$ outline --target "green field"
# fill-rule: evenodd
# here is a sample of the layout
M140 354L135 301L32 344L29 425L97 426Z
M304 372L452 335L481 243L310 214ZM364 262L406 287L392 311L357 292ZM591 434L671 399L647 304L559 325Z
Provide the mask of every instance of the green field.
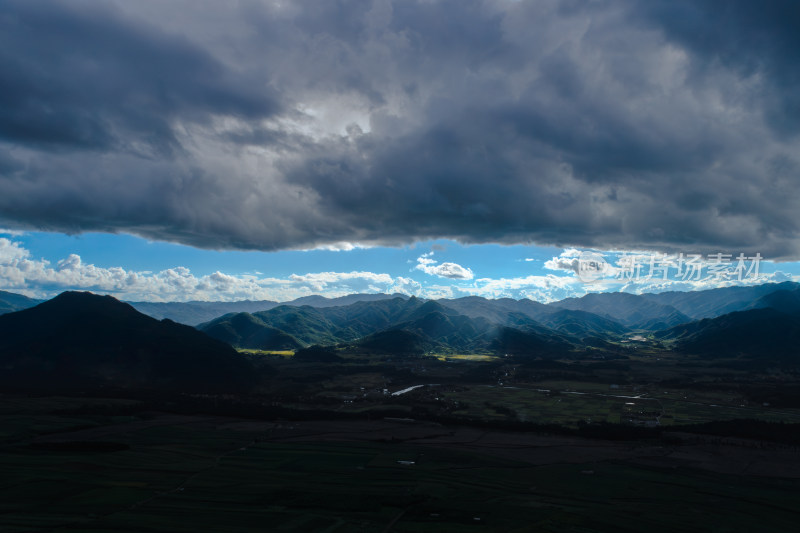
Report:
M259 356L279 356L287 358L291 358L294 354L294 351L290 350L262 350L258 349L238 348L237 351L244 354Z
M429 356L437 359L441 361L453 360L486 362L496 360L499 358L493 355L477 354L430 354Z

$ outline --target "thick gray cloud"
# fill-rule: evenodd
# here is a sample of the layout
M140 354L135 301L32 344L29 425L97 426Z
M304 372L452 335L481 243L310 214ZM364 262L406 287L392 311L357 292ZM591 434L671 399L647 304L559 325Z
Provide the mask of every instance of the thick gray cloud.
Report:
M180 145L173 130L176 119L205 124L215 115L228 115L256 119L274 114L280 107L268 88L268 70L241 74L232 66L222 64L209 52L183 38L125 20L120 13L99 2L78 8L67 3L33 2L9 2L0 21L0 63L3 73L0 83L0 139L40 149L81 149L131 151L139 155L164 157Z
M0 224L72 232L95 230L124 232L211 248L304 248L335 243L394 244L435 237L470 242L533 243L614 249L760 253L770 259L799 259L800 155L800 15L795 2L565 2L492 0L344 1L332 2L121 2L101 7L96 3L4 2L0 22Z

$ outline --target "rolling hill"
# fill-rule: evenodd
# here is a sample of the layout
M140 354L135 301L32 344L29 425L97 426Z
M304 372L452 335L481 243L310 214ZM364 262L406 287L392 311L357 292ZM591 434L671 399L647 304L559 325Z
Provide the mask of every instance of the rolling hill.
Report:
M246 348L265 350L296 350L303 346L297 339L279 329L266 324L256 316L246 313L236 313L224 316L221 320L216 321L203 331L214 338L231 345Z
M540 323L559 332L581 339L588 337L618 337L627 333L631 330L616 321L590 312L577 310L563 309L540 317Z
M376 300L369 302L360 301L349 305L323 308L282 306L254 314L227 315L200 326L201 330L218 339L243 348L278 349L276 344L264 344L261 339L285 339L287 347L292 339L302 346L339 344L353 346L358 352L370 349L383 354L416 354L428 351L509 352L508 342L502 340L514 334L510 330L519 331L519 341L513 344L512 352L525 351L533 356L546 347L548 353L572 349L573 345L564 334L546 327L522 313L506 311L499 315L508 326L493 322L480 313L470 317L444 305L448 300L428 301L412 297ZM589 313L581 314L577 313L570 324L576 328L581 319L602 324L605 329L625 330L620 325L610 326L610 321ZM594 331L599 327L586 325L585 331Z
M500 326L489 343L489 349L495 353L522 356L550 357L564 355L574 347L562 337L542 330L535 331L518 329Z
M351 345L351 349L368 354L373 354L403 356L420 356L427 352L443 350L443 347L419 334L414 332L401 329L389 329L366 336Z
M0 368L4 387L42 388L48 390L90 390L101 388L210 392L246 390L256 382L252 366L229 346L190 327L167 320L159 321L138 312L134 308L111 297L78 292L66 292L54 298L28 309L0 316Z
M289 336L302 346L308 346L316 344L325 345L350 342L388 328L412 318L414 312L426 302L415 298L398 298L382 299L366 302L360 301L344 306L336 306L317 308L305 305L300 307L282 305L269 310L252 314L252 319L246 321L241 316L237 324L231 324L232 315L225 315L197 327L215 338L228 342L237 337L241 339L233 345L245 348L257 348L262 347L251 341L255 332L251 329L255 324L262 328L273 328Z

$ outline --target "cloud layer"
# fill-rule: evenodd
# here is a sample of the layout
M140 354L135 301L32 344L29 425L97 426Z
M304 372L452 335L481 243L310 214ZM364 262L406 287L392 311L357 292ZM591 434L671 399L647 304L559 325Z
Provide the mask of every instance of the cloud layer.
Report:
M79 255L72 254L52 265L46 260L34 258L19 242L0 237L0 289L21 293L37 297L51 297L65 290L90 290L94 292L112 294L120 298L133 301L182 301L197 300L210 301L267 300L285 301L313 294L320 294L331 297L355 293L391 293L418 294L422 286L410 278L366 271L309 273L300 275L294 274L284 278L262 277L251 275L231 275L219 272L199 277L185 267L179 266L158 272L132 271L120 267L104 268L84 263Z
M75 233L83 231L125 232L202 247L274 250L322 246L394 244L439 237L468 242L531 243L609 249L760 253L769 259L800 259L799 221L800 137L800 8L796 2L705 1L581 2L482 0L295 2L150 1L105 3L8 0L0 22L0 225Z
M467 296L480 296L490 298L528 298L543 302L581 296L590 292L621 291L636 293L676 290L697 290L732 285L794 280L792 276L779 272L745 278L741 281L720 278L705 271L701 278L680 279L673 276L667 279L641 277L631 278L609 276L591 283L582 282L569 267L560 267L558 263L564 257L574 257L575 250L565 250L561 258L553 258L550 269L569 270L567 275L533 275L505 278L473 278L472 271L454 264L419 261L415 269L440 277L443 284L420 282L410 277L363 271L292 274L282 278L257 275L232 275L221 272L198 276L182 265L156 272L128 270L122 267L105 268L86 263L76 254L71 254L53 264L43 259L37 259L18 241L0 237L0 289L40 298L48 298L66 290L89 290L97 293L110 294L127 301L216 301L261 300L285 301L314 294L333 297L356 293L398 293L426 298L455 298ZM625 255L607 258L618 266ZM431 256L427 254L418 259L424 260Z

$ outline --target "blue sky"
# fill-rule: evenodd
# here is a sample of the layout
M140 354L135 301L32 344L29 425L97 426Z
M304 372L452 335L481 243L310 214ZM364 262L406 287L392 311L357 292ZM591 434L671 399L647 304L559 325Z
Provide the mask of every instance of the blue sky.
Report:
M14 236L7 233L1 235L19 242L35 256L55 264L71 254L77 254L86 261L103 268L122 266L129 270L158 271L181 266L191 269L196 275L207 275L219 271L234 275L260 273L264 275L284 277L293 274L311 272L323 265L326 270L338 271L369 270L388 273L394 276L410 276L422 281L425 277L416 267L418 258L423 254L433 252L437 259L464 265L472 269L476 277L506 277L547 274L542 263L561 253L561 248L518 245L461 245L453 241L442 240L421 242L401 247L377 247L346 250L313 249L302 251L263 252L255 251L215 251L171 243L151 241L130 235L90 233L71 236L59 233L25 232Z
M672 272L667 280L630 278L626 280L608 274L605 279L588 283L578 276L574 266L581 250L527 245L464 245L448 240L426 241L407 246L358 248L337 251L326 249L272 252L207 250L179 244L151 241L131 235L88 233L73 236L57 233L0 231L0 288L39 297L48 297L69 289L80 289L111 294L123 299L159 301L266 299L284 301L311 294L338 296L355 292L398 292L425 297L456 297L474 295L489 297L531 298L542 301L550 301L591 292L624 290L632 292L703 289L733 284L791 280L800 273L800 264L759 261L759 278L717 279L704 270L699 279L682 280ZM600 252L611 265L619 265L623 253Z

